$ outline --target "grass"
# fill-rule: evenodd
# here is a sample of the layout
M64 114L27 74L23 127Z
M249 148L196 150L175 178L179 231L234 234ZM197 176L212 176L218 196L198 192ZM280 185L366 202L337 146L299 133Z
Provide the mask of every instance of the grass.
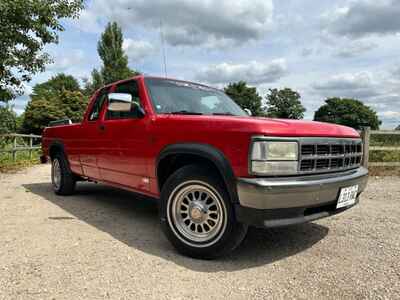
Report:
M27 151L21 151L17 153L17 157L16 161L13 161L11 153L1 153L0 156L0 173L5 173L12 172L29 167L33 165L41 163L40 162L40 152L39 150L35 150L33 151L32 152L32 157L29 156L29 152Z
M370 146L389 146L396 147L396 146L400 147L400 135L380 134L378 135L371 135L370 138Z
M370 146L396 147L400 147L400 135L381 134L377 135L370 135ZM371 150L369 154L369 162L400 162L400 151ZM370 175L373 176L400 176L400 167L391 167L375 166L373 167L369 167Z
M369 161L372 162L400 162L400 151L393 151L377 150L373 150L375 151L370 151L369 156Z
M383 134L375 135L372 134L370 137L370 147L376 146L389 147L400 147L400 135ZM400 162L400 151L373 150L370 150L370 162Z

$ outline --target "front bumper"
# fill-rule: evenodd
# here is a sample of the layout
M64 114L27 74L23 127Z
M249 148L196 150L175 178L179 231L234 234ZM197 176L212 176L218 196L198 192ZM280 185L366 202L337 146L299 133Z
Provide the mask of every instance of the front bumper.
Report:
M357 185L359 186L358 195L365 189L368 178L368 169L361 167L357 169L344 172L319 175L312 175L299 177L271 178L239 178L237 188L238 188L239 204L236 205L236 215L239 222L264 227L276 227L296 224L311 221L339 213L349 208L336 209L336 204L341 188Z

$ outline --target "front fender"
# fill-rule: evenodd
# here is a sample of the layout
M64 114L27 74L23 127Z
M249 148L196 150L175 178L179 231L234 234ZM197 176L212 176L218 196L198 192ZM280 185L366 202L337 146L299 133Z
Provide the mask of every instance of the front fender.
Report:
M207 144L193 143L183 143L181 144L175 144L166 146L160 153L157 159L156 164L156 170L157 178L159 178L158 174L158 170L159 164L163 159L170 155L181 154L187 154L196 155L208 160L212 162L218 170L226 186L228 192L233 203L238 203L237 185L236 178L233 171L230 163L223 153L218 149L212 146Z

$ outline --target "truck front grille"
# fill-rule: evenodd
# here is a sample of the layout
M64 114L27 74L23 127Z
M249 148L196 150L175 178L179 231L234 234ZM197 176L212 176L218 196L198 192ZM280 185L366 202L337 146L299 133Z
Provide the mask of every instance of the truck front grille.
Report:
M300 160L299 169L300 173L320 173L340 171L359 167L361 163L363 152L361 139L327 139L319 138L317 139L304 139L300 141Z

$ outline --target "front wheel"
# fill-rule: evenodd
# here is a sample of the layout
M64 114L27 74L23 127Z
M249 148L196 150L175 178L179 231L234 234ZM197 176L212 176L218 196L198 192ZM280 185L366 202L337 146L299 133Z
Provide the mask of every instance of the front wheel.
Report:
M65 157L62 153L58 153L52 158L51 179L54 192L58 195L70 195L74 193L76 184L76 180L74 175L69 168L68 163Z
M192 257L209 259L224 255L228 253L238 246L245 236L247 230L246 226L237 222L235 217L234 210L224 186L219 177L208 170L195 165L190 165L182 168L175 172L167 181L162 189L161 198L160 216L162 228L173 245L182 253Z

